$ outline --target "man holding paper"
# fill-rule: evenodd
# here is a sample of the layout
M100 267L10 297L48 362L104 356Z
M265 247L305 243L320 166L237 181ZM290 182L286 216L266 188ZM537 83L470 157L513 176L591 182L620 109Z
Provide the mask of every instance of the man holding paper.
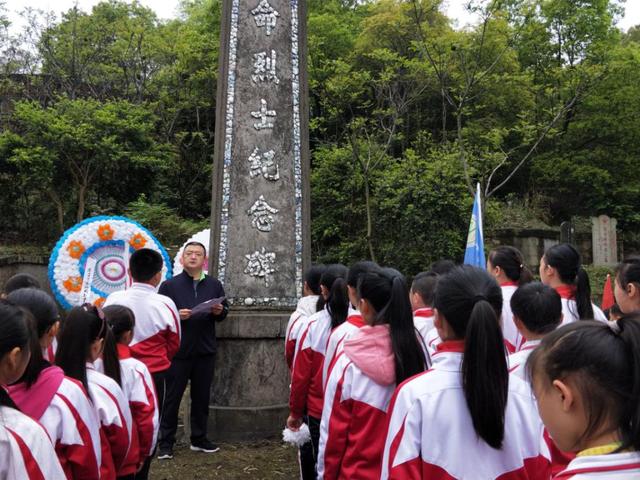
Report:
M222 284L215 278L204 273L203 269L207 258L205 246L198 242L189 242L184 247L182 256L183 272L162 284L158 293L170 297L175 303L179 311L182 334L180 348L172 362L167 375L167 394L164 414L160 424L159 447L159 459L169 459L173 457L173 446L175 442L179 405L188 382L191 381L191 450L211 453L217 451L218 447L207 439L207 428L210 393L214 370L216 345L215 322L224 320L229 310Z

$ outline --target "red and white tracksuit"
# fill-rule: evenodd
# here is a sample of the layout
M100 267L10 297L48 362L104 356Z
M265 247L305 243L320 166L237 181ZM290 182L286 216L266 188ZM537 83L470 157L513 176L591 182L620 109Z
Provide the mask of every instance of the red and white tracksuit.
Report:
M514 292L517 290L518 286L515 282L506 282L500 284L503 300L501 319L503 335L505 344L509 353L513 353L518 351L524 341L514 322L510 302Z
M285 359L290 371L292 370L296 347L296 343L300 335L304 331L307 322L305 320L316 312L316 307L319 296L315 295L309 295L301 298L298 302L296 310L291 315L286 329L285 340Z
M438 346L443 342L439 335L437 328L432 328L427 334L425 338L425 345L430 358L431 358L436 354Z
M568 285L564 285L555 288L561 298L563 318L561 326L580 320L575 299L575 295L576 287ZM592 304L594 319L599 321L608 322L608 320L600 308L593 304Z
M323 391L326 387L326 383L329 377L338 355L343 349L345 340L352 337L361 327L365 325L363 318L358 311L350 308L348 314L347 320L342 324L335 328L330 334L327 344L324 362L323 361L322 381Z
M118 384L111 378L97 371L92 364L87 363L87 378L90 396L101 424L102 442L102 455L101 478L114 478L135 473L135 469L131 472L132 466L136 466L138 448L137 441L137 435L133 429L132 416L126 396Z
M525 368L527 359L533 350L540 344L541 340L537 339L538 340L524 340L518 351L508 356L508 360L509 372L514 375L525 381L528 381Z
M36 421L16 409L6 406L0 406L0 479L23 480L21 479L38 480L65 479L65 474L59 462L50 439L45 429Z
M542 479L547 480L550 476L550 455L543 437L543 426L528 386L516 377L510 377L508 399L505 415L505 427L503 447L499 450L494 449L477 436L468 410L462 385L461 369L464 345L464 341L448 341L442 343L433 357L433 365L431 369L406 381L397 388L389 412L389 425L385 443L381 478L446 480L455 479L494 479L507 480Z
M333 479L366 480L379 478L387 419L386 412L395 387L395 364L388 325L372 326L363 326L349 339L345 340L343 350L338 356L326 386L324 407L320 429L320 443L318 461L318 479Z
M524 381L529 389L531 388L526 370L526 363L529 356L534 349L540 344L541 339L535 340L526 340L522 345L519 351L510 355L508 358L509 371L511 376L515 376ZM571 453L560 451L545 429L544 438L549 449L552 466L551 468L553 474L557 473L564 469L575 456Z
M62 370L56 366L50 366L43 370L34 384L29 389L24 382L7 387L11 397L20 409L43 426L47 432L53 444L60 463L68 480L92 480L98 478L102 458L100 436L100 425L97 414L80 382L65 376Z
M150 285L141 283L133 283L129 289L112 293L106 300L105 305L122 305L128 307L135 313L136 325L132 341L129 346L133 357L143 362L148 368L151 373L161 372L168 369L174 356L180 347L180 337L181 333L179 315L175 304L171 298L156 293L156 288Z
M554 480L627 480L640 478L640 452L634 451L632 452L615 453L609 454L577 457L569 463L566 469L554 477Z
M138 465L143 462L153 453L157 440L159 425L158 403L153 380L149 371L144 363L132 357L128 346L123 344L117 344L118 353L121 370L122 389L128 401L132 416L133 428L137 433L138 452L137 457ZM100 358L94 363L95 369L103 373L103 364Z
M305 413L316 418L320 418L322 413L323 399L322 376L322 369L327 342L331 331L331 318L326 308L310 317L305 331L298 340L298 351L295 357L294 366L292 374L291 387L289 406L291 414L298 418L302 417Z
M431 364L431 356L435 351L435 346L432 346L432 350L428 346L428 342L433 340L433 332L436 332L435 334L438 339L437 335L437 331L434 325L435 320L435 316L431 307L417 308L413 313L413 318L414 326L419 335L419 340L422 347L426 362L427 369Z

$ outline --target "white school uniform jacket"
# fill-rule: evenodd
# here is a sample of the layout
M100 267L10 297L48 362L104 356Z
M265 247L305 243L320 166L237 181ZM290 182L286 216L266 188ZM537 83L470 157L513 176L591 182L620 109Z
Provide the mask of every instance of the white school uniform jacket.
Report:
M632 452L628 452L578 457L571 461L566 469L554 477L554 480L628 480L640 478L640 453L636 451Z
M291 389L289 403L290 412L297 417L302 417L305 413L316 418L320 418L322 414L323 402L322 371L327 342L331 331L331 318L326 308L310 317L305 331L298 341L300 345L296 355L292 374Z
M35 480L65 479L65 474L59 462L50 439L44 428L34 420L17 410L7 406L0 406L0 480L20 480L24 479Z
M527 382L526 367L526 361L533 350L540 344L541 340L530 340L526 341L521 345L520 350L508 356L508 360L509 372L514 375Z
M504 341L509 353L513 353L519 350L520 347L524 340L514 323L510 302L514 292L517 290L518 286L515 282L505 282L500 285L503 298L503 302L501 319Z
M424 308L419 308L413 312L413 318L414 326L419 336L419 340L422 347L425 358L427 368L429 368L431 364L431 354L435 352L435 346L433 346L431 351L427 346L428 342L433 340L433 333L434 331L437 338L437 331L434 325L435 318L433 310L430 308L426 307Z
M132 416L133 428L137 433L138 459L143 462L155 450L159 428L159 420L158 401L152 377L145 364L131 356L131 352L127 345L117 344L118 355L121 371L122 390L128 401ZM99 372L104 373L103 359L99 359L93 364Z
M563 318L561 325L565 325L575 321L580 320L575 299L575 288L570 286L561 286L556 288L556 290L559 294L561 298ZM608 322L608 320L600 308L593 304L592 304L594 319L599 321Z
M128 456L132 441L132 418L130 408L126 396L118 384L111 378L97 371L92 364L87 363L87 379L91 398L102 427L102 446L103 464L101 468L102 477L110 477L131 474L122 470L130 468L131 460ZM105 460L104 456L110 456L112 460L111 467Z
M68 479L79 480L92 480L98 478L102 457L100 435L100 425L97 414L80 382L65 376L58 366L50 366L43 370L31 388L27 388L24 382L8 387L10 396L21 410L42 425L47 432L54 446L57 457Z
M366 480L379 478L387 419L386 412L395 387L395 364L388 325L379 325L374 327L364 326L349 339L345 340L343 349L338 356L327 383L320 430L320 442L317 467L318 479L331 479Z
M437 348L442 342L442 341L436 328L432 328L427 334L425 338L425 345L430 359L437 352Z
M291 315L286 329L285 340L285 358L290 371L292 370L296 347L297 340L306 325L305 319L316 313L316 307L319 296L315 295L309 295L301 298L298 302L296 310Z
M434 363L430 370L403 383L397 389L389 411L389 424L384 449L381 479L458 479L462 480L493 479L509 480L540 479L548 480L550 473L550 461L548 449L543 438L543 425L539 417L534 401L526 384L514 376L509 379L508 401L505 413L505 432L502 450L493 449L476 434L468 409L462 387L461 369L464 345L462 341L442 342L433 358Z
M157 293L155 288L150 285L141 283L133 283L129 289L109 294L104 306L115 305L122 305L128 307L135 313L136 325L132 341L129 346L134 357L145 363L151 373L161 372L168 369L174 356L180 347L180 337L181 333L179 315L175 304L171 298Z
M348 314L347 320L333 330L330 334L327 344L322 372L322 385L324 390L326 383L329 377L331 371L339 354L342 350L344 345L344 341L354 335L361 327L365 325L363 318L358 311L350 308Z

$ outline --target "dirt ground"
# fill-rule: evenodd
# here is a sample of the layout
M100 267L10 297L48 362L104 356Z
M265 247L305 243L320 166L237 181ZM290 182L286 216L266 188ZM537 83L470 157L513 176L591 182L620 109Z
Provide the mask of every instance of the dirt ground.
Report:
M217 479L223 480L248 479L272 480L271 479L286 480L299 478L297 463L297 450L293 447L278 441L262 441L262 442L238 444L219 444L220 451L210 454L190 451L187 444L177 444L174 450L174 458L170 460L161 460L154 459L149 476L150 480L184 480Z

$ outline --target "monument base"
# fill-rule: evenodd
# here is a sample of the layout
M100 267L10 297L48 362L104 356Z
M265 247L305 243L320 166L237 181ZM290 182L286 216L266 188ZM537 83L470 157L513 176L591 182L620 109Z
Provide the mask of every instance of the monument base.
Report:
M284 338L291 310L241 309L233 306L226 320L216 325L217 331L217 344L216 367L210 408L209 427L211 438L220 441L246 441L273 438L280 435L288 414L288 402L290 378L284 355Z

